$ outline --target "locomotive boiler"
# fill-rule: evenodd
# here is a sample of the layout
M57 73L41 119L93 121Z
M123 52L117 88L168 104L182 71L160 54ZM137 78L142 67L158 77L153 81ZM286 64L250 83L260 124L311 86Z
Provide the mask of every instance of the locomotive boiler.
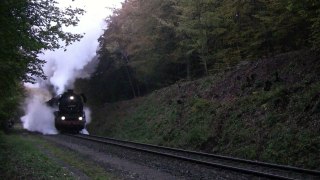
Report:
M50 106L57 106L58 110L54 112L55 122L55 126L58 131L63 132L68 132L77 133L83 129L85 128L86 122L86 118L85 113L83 109L84 104L86 100L85 96L83 94L81 95L74 93L73 90L68 90L68 91L56 97L51 99L48 103Z

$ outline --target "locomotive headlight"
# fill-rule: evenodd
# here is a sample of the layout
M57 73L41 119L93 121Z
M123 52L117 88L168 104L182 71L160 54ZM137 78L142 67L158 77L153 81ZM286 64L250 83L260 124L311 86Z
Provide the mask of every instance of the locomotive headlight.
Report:
M63 116L62 115L61 120L65 120L65 116Z
M83 120L83 117L81 117L77 118L81 121Z
M69 98L70 100L74 100L74 96L70 96Z

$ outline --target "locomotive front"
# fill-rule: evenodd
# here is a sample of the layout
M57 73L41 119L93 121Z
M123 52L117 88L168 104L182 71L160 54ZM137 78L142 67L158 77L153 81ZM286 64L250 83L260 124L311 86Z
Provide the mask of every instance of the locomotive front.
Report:
M71 90L68 90L68 91L62 94L58 100L58 105L59 111L55 111L55 125L57 129L61 132L78 132L83 129L85 128L86 120L85 114L83 110L84 99L85 98L75 93Z

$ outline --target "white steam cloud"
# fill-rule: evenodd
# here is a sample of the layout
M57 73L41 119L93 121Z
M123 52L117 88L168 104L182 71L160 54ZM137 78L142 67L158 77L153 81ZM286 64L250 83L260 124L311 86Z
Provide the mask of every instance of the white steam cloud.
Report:
M70 0L69 1L63 0L59 0L59 6L63 8L69 6L82 8L86 11L85 15L80 17L80 21L77 27L65 27L64 30L68 31L73 33L84 34L84 36L80 41L68 46L66 52L62 49L54 51L47 51L39 57L48 61L44 68L45 73L48 75L50 83L54 86L58 94L62 93L69 88L73 88L73 84L76 78L80 78L83 73L79 73L83 70L83 67L89 63L96 55L96 51L98 46L98 39L101 35L106 25L105 22L105 18L113 12L110 8L119 7L121 1L119 0L108 1L96 0L78 0L73 2Z
M46 105L45 102L50 99L50 94L48 97L48 92L44 91L41 89L29 89L29 97L26 101L25 113L26 112L27 112L25 116L21 117L21 120L23 124L23 128L27 129L30 131L36 132L40 132L44 134L57 134L57 131L54 125L54 114L53 116L54 109L51 108Z
M84 16L79 17L80 21L77 27L65 27L64 30L73 33L84 34L84 37L78 42L76 42L66 48L66 52L62 49L54 51L46 51L38 57L47 61L44 67L44 71L48 78L47 82L41 81L40 79L36 85L26 85L29 87L35 87L39 89L33 91L28 98L26 108L25 106L26 115L21 118L24 128L32 131L36 131L45 134L56 134L57 132L54 126L54 117L53 113L55 110L45 104L45 102L50 99L45 99L48 95L47 84L53 85L55 93L58 94L64 93L66 89L73 89L74 81L78 78L88 77L88 74L83 72L84 67L95 58L98 45L98 39L101 35L106 25L105 22L105 18L112 14L112 8L120 8L122 0L75 0L57 0L59 7L64 8L69 6L83 8L86 12ZM90 112L89 108L84 108L86 116L87 123L91 122ZM88 132L85 128L81 133L88 134Z

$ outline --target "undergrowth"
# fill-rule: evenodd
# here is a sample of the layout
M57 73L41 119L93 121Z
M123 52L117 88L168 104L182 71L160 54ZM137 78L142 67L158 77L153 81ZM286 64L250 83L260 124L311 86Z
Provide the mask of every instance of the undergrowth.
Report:
M106 124L113 124L113 127L109 126L99 127L99 130L91 129L92 133L136 141L208 152L238 157L315 169L319 169L320 165L320 85L317 74L319 68L316 60L309 60L306 64L304 59L300 61L295 61L288 59L276 59L270 64L264 64L250 68L236 71L227 78L221 78L220 84L216 78L206 78L191 82L171 86L155 92L140 99L138 104L129 105L134 101L125 103L127 108L109 111L110 115ZM101 119L93 119L93 125L95 120L100 123ZM289 63L278 63L278 61L284 61ZM276 66L283 64L280 69ZM243 72L248 73L246 77ZM261 73L261 77L256 77ZM250 70L251 74L246 72Z

